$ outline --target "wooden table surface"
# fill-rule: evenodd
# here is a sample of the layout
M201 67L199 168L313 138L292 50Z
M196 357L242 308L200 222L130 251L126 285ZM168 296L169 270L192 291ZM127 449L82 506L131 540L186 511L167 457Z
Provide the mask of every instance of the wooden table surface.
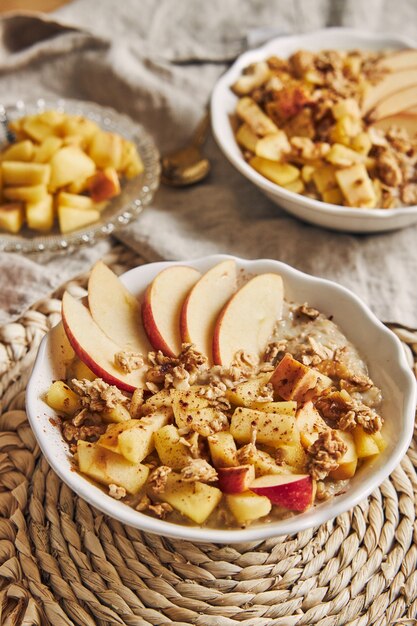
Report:
M0 4L0 15L8 12L17 10L28 11L34 11L47 12L52 11L61 6L69 2L69 0L2 0Z

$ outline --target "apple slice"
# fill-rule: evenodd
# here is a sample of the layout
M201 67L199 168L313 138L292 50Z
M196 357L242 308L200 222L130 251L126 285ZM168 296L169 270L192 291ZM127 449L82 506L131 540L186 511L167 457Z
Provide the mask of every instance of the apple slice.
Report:
M388 74L378 83L370 89L362 104L362 112L365 114L371 110L376 105L384 100L389 96L399 91L416 85L417 81L417 62L416 67L412 67L402 70L392 72Z
M277 475L273 474L260 477L254 480L250 486L250 490L259 495L268 497L272 503L294 511L303 511L313 504L314 496L314 484L311 476L307 474Z
M403 70L408 69L412 67L417 67L417 49L404 49L396 52L381 60L380 65L394 72Z
M127 349L141 354L145 357L152 348L148 340L141 321L140 306L138 301L124 286L116 275L100 260L94 267L91 273L88 284L88 302L91 314L95 322L108 337L121 349Z
M143 369L134 371L130 373L125 373L115 367L114 362L114 355L120 351L120 347L107 337L95 322L87 308L78 300L72 297L69 293L65 291L62 302L62 317L64 329L72 348L81 361L86 364L93 373L109 384L117 386L121 390L132 392L138 387L144 387L145 379L145 373Z
M237 352L242 350L256 357L265 350L268 341L272 334L276 321L282 317L283 297L283 282L281 276L271 273L265 273L254 277L236 292L224 308L217 321L214 332L213 343L213 356L215 364L230 366Z
M222 492L228 494L241 493L248 490L255 477L255 469L254 465L243 465L241 466L217 468L218 480L218 486Z
M215 324L221 311L236 289L236 264L234 260L227 260L218 264L206 272L197 282L191 290L182 307L180 323L181 341L194 344L197 350L206 356L211 364L212 360L212 341Z
M150 342L155 350L160 350L167 356L174 357L178 355L181 350L180 320L181 310L188 293L201 277L201 273L191 267L183 266L172 266L159 273L149 286L146 291L142 307L142 318L144 327Z
M417 105L417 84L414 85L396 92L381 100L370 113L369 118L371 122L373 122L387 117L392 116Z
M406 129L411 138L417 133L417 110L415 107L401 112L395 115L386 117L379 120L371 125L375 127L384 130L388 130L390 127L395 126Z

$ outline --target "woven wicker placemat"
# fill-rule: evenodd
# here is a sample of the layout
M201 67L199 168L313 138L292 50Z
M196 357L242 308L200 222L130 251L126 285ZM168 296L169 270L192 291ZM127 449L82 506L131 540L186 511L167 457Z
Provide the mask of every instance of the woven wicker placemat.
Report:
M3 412L0 421L0 625L49 626L79 625L178 626L294 626L309 625L332 626L385 626L417 624L417 526L416 522L417 452L416 438L400 466L370 497L352 510L319 527L298 534L255 543L230 546L184 542L142 533L104 516L78 497L60 481L42 457L26 418L24 407L25 385L42 336L59 320L62 288L52 297L39 302L18 321L0 329L0 394ZM117 273L140 263L141 259L119 246L105 260ZM405 347L411 366L415 368L417 349L417 332L394 326ZM66 285L75 295L81 292L86 280L85 276Z

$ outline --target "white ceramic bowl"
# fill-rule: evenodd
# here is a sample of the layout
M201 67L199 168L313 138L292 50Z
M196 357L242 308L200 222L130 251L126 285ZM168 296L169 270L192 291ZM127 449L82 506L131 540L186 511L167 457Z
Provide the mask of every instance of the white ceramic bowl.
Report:
M416 42L409 39L388 35L367 33L349 29L333 28L306 34L275 38L260 48L243 53L225 74L217 82L212 93L211 102L211 116L213 132L219 146L231 163L248 179L252 182L276 204L302 220L331 229L349 232L380 232L403 228L417 222L417 206L394 209L358 209L324 203L287 190L270 181L253 169L244 159L235 139L229 117L235 112L237 97L230 88L240 75L243 69L252 63L263 60L272 55L276 55L286 58L300 48L315 51L322 49L363 49L367 50L398 49L417 46Z
M251 273L276 272L282 274L287 299L309 304L332 316L352 343L358 347L369 366L371 378L382 388L384 399L382 411L385 421L384 432L388 441L387 449L373 463L359 470L352 480L346 493L286 520L267 524L257 523L245 529L221 530L180 525L158 520L141 513L114 499L72 469L68 447L52 420L55 414L42 399L52 381L64 377L65 373L62 361L65 354L56 346L62 344L62 324L57 326L43 338L27 389L26 404L30 422L43 453L52 467L62 480L91 505L126 524L161 535L204 542L230 543L257 540L296 532L319 525L349 509L366 497L392 472L406 452L412 437L416 399L416 385L401 345L396 336L383 325L357 297L346 289L329 281L309 276L280 262L269 260L251 261L236 259L238 266ZM122 276L123 284L136 295L140 296L148 284L162 269L177 263L160 262L134 268ZM187 263L201 271L205 271L220 261L231 257L218 255L195 260Z

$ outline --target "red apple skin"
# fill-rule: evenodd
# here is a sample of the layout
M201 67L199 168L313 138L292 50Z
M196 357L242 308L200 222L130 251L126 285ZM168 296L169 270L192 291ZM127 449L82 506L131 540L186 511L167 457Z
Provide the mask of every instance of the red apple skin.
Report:
M187 309L189 302L190 296L188 295L184 302L181 310L180 319L180 332L181 338L183 343L190 343L190 337L188 333L187 324Z
M296 475L291 475L286 478L291 478L291 482L282 482L285 477L278 475L277 485L269 484L269 486L262 486L262 480L266 477L257 478L250 486L250 490L257 494L268 497L273 505L278 505L293 511L303 511L310 507L314 500L314 482L310 475L298 475L295 481Z
M218 487L223 493L232 494L241 493L248 490L255 477L255 469L253 465L243 465L241 466L217 468L218 480Z
M74 335L66 318L64 306L62 308L62 321L65 332L69 342L72 348L80 360L91 369L91 370L97 377L101 378L110 385L113 385L124 391L130 392L134 392L137 387L130 384L120 378L115 377L94 361L85 349L80 344Z
M97 171L90 180L88 186L90 195L93 201L97 203L110 199L120 194L120 184L116 172L113 172L109 167L109 170Z
M177 355L173 352L165 341L158 329L154 318L150 301L150 294L152 285L149 285L145 293L141 309L143 325L146 333L151 344L154 349L162 351L164 355L175 358Z

